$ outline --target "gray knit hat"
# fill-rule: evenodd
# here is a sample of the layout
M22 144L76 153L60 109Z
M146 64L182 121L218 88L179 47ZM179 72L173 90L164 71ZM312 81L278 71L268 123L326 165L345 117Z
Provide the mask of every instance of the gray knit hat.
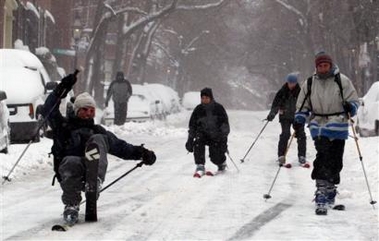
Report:
M93 98L89 93L85 92L84 92L80 94L75 98L74 106L73 104L75 115L77 115L77 113L80 108L87 107L91 107L96 108L96 104L94 99Z

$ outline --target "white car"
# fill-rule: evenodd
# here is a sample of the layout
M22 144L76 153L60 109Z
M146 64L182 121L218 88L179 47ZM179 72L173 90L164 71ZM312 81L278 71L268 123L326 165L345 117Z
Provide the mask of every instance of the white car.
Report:
M187 92L183 95L182 104L185 109L189 110L193 110L196 106L200 104L201 102L200 92L190 91L192 92Z
M179 98L178 93L168 86L162 84L154 83L148 83L150 84L145 84L142 86L146 86L151 92L156 94L157 98L162 102L162 105L164 110L164 114L167 115L175 113L180 112L181 108L180 102Z
M370 136L379 135L379 81L374 82L364 97L360 99L361 105L358 110L357 117L357 122L356 129L360 136L365 137Z
M164 117L164 110L160 99L145 86L144 85L132 84L133 93L128 102L127 121L132 121L139 122L148 120L153 119L160 119ZM109 100L108 107L104 111L103 115L101 119L101 123L108 126L114 123L114 104L112 99Z
M6 92L7 96L7 104L10 114L9 119L11 130L10 136L11 142L16 143L28 142L31 140L38 142L41 138L38 134L38 128L42 123L42 117L40 111L46 97L47 90L46 85L50 80L45 68L37 57L30 52L22 50L12 49L0 49L0 58L2 60L0 67L0 83L2 90Z
M0 152L7 154L10 141L10 137L9 118L9 111L5 102L7 98L6 94L4 91L0 91Z

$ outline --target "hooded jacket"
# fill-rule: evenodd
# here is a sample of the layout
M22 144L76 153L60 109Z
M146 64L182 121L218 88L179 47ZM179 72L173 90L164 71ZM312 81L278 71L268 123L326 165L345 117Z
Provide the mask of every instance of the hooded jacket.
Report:
M296 104L297 110L295 116L295 121L304 124L309 117L309 126L311 135L313 139L319 136L327 137L330 139L347 139L348 137L349 120L343 109L343 101L346 101L350 103L352 107L352 111L351 116L355 115L359 106L358 95L351 81L344 75L340 73L344 100L342 100L339 87L335 80L335 75L339 73L339 70L337 66L333 66L332 71L330 76L326 78L321 78L316 74L312 76L311 94L305 101L304 100L307 95L308 89L307 84L308 80L304 81ZM304 101L303 108L300 111L300 108Z

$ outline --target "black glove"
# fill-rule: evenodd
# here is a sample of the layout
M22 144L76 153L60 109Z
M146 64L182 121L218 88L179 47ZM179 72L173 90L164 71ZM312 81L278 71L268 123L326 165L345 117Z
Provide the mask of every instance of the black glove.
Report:
M60 84L56 87L54 91L58 97L63 98L65 98L70 90L71 90L73 86L76 82L77 80L76 76L77 72L68 75L62 79Z
M152 165L154 164L156 160L156 156L154 152L147 149L143 147L142 148L142 160L145 165Z
M343 103L343 108L346 114L350 114L350 116L353 108L351 104L349 102L345 101Z
M188 152L193 152L194 144L193 138L188 138L187 143L186 141L185 147Z
M270 112L267 117L266 119L269 121L272 121L275 117L275 113Z

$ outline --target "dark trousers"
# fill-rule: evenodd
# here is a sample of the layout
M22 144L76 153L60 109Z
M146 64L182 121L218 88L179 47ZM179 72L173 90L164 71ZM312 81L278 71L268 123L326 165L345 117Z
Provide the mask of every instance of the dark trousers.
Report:
M84 190L85 178L86 174L85 157L75 156L65 156L59 166L59 173L61 177L61 181L60 184L63 191L62 198L62 202L66 205L78 205L82 198L80 192ZM105 180L105 176L108 162L107 157L108 148L104 138L102 134L96 134L91 137L86 144L87 145L90 143L96 143L100 150L100 156L98 168L98 176L102 182Z
M281 120L280 122L282 131L279 138L278 149L278 156L284 156L285 153L287 148L289 138L291 137L291 126L293 123L293 121L287 120ZM306 137L305 133L304 128L301 128L296 134L297 141L298 147L298 154L299 158L301 156L305 157L306 153Z
M117 125L122 125L125 123L127 115L127 112L128 102L114 102L114 124Z
M314 168L311 175L312 179L316 179L323 180L327 181L333 184L340 184L340 172L343 167L343 157L345 142L345 140L334 140L332 141L325 137L319 137L314 140L316 151L317 151L316 158L313 164Z
M208 138L196 138L195 142L194 143L194 154L195 164L205 164L205 146L208 145L209 149L209 155L211 162L218 166L225 162L226 158L225 153L227 150L227 140L221 141L215 141Z

